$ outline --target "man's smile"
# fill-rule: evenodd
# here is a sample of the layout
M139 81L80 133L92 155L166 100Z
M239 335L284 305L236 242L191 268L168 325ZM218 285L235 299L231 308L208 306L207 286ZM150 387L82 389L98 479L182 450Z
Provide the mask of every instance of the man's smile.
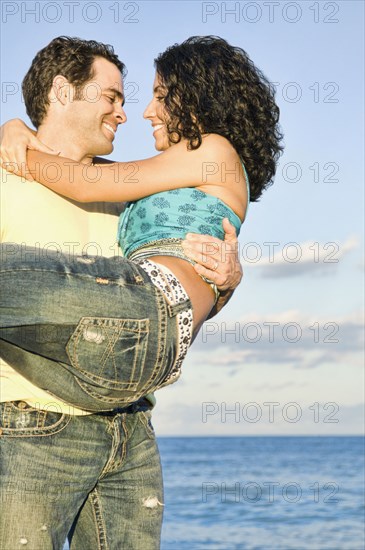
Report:
M114 129L112 125L106 122L103 122L103 125L112 133L113 137L115 136L116 132L116 128Z

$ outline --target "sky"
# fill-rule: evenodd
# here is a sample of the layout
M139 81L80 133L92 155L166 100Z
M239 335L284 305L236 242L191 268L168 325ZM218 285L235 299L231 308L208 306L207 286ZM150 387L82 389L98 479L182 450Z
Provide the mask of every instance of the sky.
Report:
M239 238L244 277L230 302L217 317L206 322L193 345L183 366L183 375L177 383L158 392L153 422L158 435L337 435L362 433L364 405L363 342L363 272L364 106L364 4L360 1L266 1L244 2L156 1L89 1L1 2L1 121L18 116L27 120L20 90L22 79L37 51L60 34L111 43L129 70L125 82L127 123L117 135L112 159L129 160L151 156L155 153L150 124L143 120L142 114L151 97L154 72L153 59L167 47L194 35L217 35L246 50L255 63L276 86L285 146L273 186L266 191L259 202L251 204Z

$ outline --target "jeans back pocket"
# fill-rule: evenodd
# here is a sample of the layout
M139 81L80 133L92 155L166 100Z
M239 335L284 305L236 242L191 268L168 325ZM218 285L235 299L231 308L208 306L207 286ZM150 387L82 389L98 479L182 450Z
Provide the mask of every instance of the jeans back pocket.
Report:
M68 356L78 378L97 386L116 391L120 390L137 391L141 383L147 349L149 333L149 319L126 319L116 318L82 317L68 342L66 348Z

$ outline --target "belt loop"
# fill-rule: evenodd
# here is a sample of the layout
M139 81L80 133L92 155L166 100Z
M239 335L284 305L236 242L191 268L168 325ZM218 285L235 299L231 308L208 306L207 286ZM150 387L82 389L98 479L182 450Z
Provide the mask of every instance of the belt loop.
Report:
M166 304L169 317L173 317L175 316L182 311L192 309L192 305L190 299L189 299L185 301L177 304Z

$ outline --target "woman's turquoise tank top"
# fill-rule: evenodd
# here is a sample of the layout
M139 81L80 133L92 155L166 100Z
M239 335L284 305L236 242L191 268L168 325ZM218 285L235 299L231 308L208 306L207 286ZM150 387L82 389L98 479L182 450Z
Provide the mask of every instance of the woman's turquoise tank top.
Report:
M120 217L118 229L118 241L125 257L129 258L138 250L152 245L155 251L153 255L169 255L181 257L181 253L169 252L163 248L166 241L177 241L185 238L186 233L190 232L211 235L224 240L224 232L222 226L222 221L226 216L236 229L238 235L242 223L239 217L221 199L203 192L196 188L181 188L154 194L130 203ZM248 195L248 204L250 199L248 178L245 170Z

